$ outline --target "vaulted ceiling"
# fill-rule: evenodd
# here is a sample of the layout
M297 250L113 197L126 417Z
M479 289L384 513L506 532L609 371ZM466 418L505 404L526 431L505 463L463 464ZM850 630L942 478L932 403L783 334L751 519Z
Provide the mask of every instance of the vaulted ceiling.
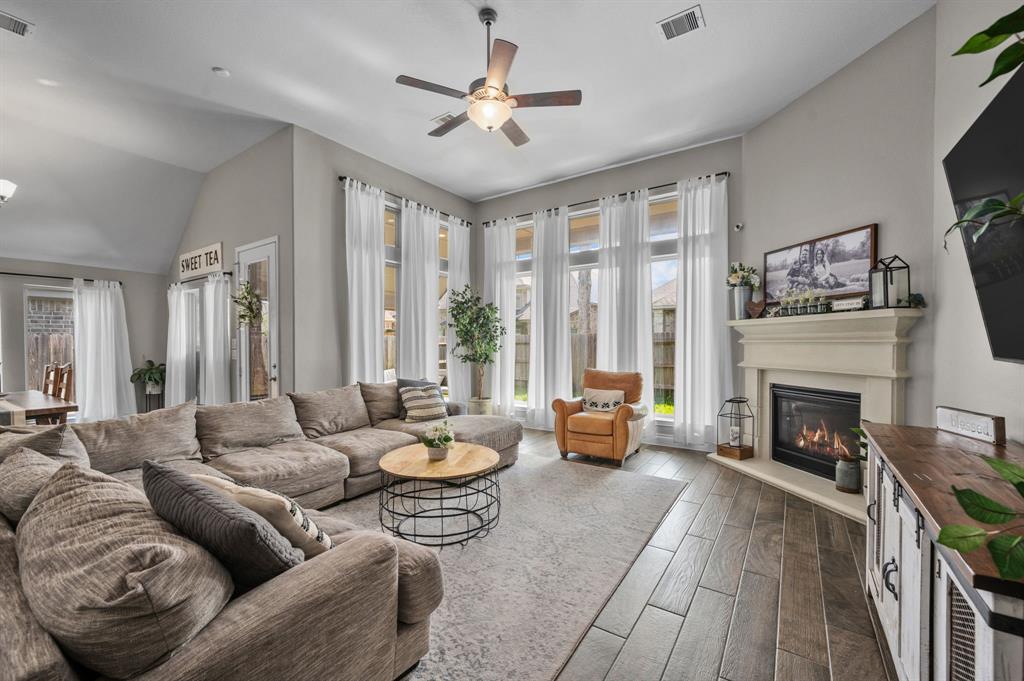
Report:
M474 201L556 179L742 133L762 121L928 9L934 0L705 0L701 7L708 27L666 42L655 22L693 5L692 0L521 2L493 0L499 18L493 34L520 45L508 82L516 93L579 87L583 92L582 107L520 110L515 117L533 141L519 148L468 123L443 138L427 137L434 116L465 106L458 100L394 84L400 72L462 89L484 72L484 33L476 15L482 0L308 2L303 0L134 2L0 0L0 8L38 25L31 37L0 34L0 175L20 183L17 200L0 210L0 248L5 254L163 272L173 253L204 173L287 123L295 123ZM231 70L228 80L212 75L212 65Z

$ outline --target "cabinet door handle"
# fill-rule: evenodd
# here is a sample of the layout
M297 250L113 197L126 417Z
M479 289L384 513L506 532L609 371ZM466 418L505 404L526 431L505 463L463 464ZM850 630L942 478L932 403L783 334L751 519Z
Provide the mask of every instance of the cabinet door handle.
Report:
M895 557L885 564L883 568L882 575L883 582L886 590L890 592L895 600L898 601L899 597L894 584L890 580L890 576L898 571L898 568Z
M870 522L874 524L877 522L875 517L872 514L872 509L877 505L877 501L872 501L867 507L866 514Z

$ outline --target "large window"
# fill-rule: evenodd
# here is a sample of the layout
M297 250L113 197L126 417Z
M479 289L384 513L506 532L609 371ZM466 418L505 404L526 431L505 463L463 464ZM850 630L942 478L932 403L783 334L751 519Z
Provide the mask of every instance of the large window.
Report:
M25 323L26 389L42 390L46 365L53 363L63 365L72 363L74 347L73 304L71 290L45 287L26 287L24 311Z
M516 271L516 315L515 328L512 334L515 343L514 398L517 403L526 403L528 396L530 349L530 338L532 279L532 270L533 222L520 224L516 231Z
M674 414L675 342L677 260L674 240L678 237L678 196L672 195L651 199L649 216L652 247L659 255L653 258L651 265L654 377L653 375L654 409L656 416L669 417ZM672 242L660 244L655 242Z
M598 296L598 271L596 267L586 267L570 271L570 299L569 303L570 323L571 371L574 397L582 396L582 378L585 369L596 367Z

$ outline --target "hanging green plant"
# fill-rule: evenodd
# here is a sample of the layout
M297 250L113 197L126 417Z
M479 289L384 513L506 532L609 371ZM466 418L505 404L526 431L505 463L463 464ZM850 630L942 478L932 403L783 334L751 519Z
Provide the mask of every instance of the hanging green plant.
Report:
M238 319L239 323L255 329L261 329L263 310L263 301L251 283L246 281L239 286L237 294L232 296L232 300L237 308Z

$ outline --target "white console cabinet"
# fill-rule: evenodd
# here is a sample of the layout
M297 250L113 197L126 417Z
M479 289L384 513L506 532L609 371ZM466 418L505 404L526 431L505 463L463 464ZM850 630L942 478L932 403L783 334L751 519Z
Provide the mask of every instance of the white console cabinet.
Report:
M1024 449L993 446L925 428L864 424L869 436L866 581L899 681L1024 681L1024 583L999 578L983 550L964 557L935 543L939 527L954 522L977 524L962 514L950 491L950 479L959 486L992 491L993 479L989 467L977 456L993 449L993 454L1024 462Z

